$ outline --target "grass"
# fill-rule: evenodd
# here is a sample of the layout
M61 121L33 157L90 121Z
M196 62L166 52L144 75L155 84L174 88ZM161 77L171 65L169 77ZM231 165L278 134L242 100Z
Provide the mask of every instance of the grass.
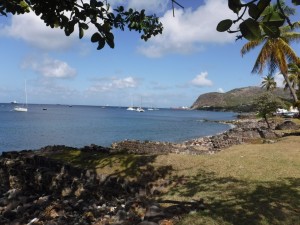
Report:
M84 153L76 150L59 152L50 156L74 165L96 170L98 173L123 177L145 183L157 184L163 180L168 180L167 185L164 189L162 194L155 199L162 202L168 200L180 202L203 199L206 207L204 211L194 213L183 216L180 225L217 224L260 224L264 225L283 224L299 224L300 218L300 136L290 136L280 139L277 143L267 144L249 144L234 146L214 155L202 155L198 156L173 154L165 155L129 155L121 154L109 155Z

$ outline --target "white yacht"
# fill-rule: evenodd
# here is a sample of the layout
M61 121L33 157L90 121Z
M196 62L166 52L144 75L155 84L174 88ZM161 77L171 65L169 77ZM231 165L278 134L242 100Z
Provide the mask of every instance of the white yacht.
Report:
M25 82L25 105L23 106L15 106L13 110L17 112L26 112L28 111L27 102L27 94L26 79Z

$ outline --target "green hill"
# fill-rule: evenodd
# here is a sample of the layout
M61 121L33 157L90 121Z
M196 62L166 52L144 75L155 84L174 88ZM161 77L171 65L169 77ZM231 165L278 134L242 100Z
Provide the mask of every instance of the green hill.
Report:
M249 112L253 111L253 105L256 98L267 90L262 89L261 87L246 87L234 89L225 93L212 92L200 95L190 108L195 109L210 110L225 111L236 111ZM288 91L284 91L282 88L278 88L272 93L280 98L285 101L291 101L291 97Z

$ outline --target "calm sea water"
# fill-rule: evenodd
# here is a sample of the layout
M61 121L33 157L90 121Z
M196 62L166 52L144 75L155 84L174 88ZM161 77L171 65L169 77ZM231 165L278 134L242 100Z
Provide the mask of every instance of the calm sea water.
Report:
M75 147L82 147L86 145L95 144L103 146L110 146L113 142L120 141L127 139L164 141L179 142L190 139L219 133L229 129L228 125L212 122L208 122L205 120L229 120L234 118L235 114L227 112L214 112L162 109L155 111L147 111L140 113L133 111L127 111L126 108L111 107L81 106L49 105L29 105L29 111L25 113L16 112L12 111L13 105L9 104L0 104L0 152L6 151L30 149L37 149L49 145L65 145Z

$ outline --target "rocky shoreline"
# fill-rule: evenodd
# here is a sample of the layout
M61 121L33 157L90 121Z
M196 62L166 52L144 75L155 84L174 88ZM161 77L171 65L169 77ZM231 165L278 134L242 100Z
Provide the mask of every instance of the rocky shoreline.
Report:
M198 155L203 154L213 154L225 149L231 146L245 143L257 140L273 140L282 136L283 135L279 131L275 131L275 124L271 122L272 129L268 129L264 121L256 119L251 118L249 119L240 119L231 121L227 121L221 122L232 125L232 128L222 133L216 135L197 138L180 143L161 142L149 141L127 140L121 142L113 143L111 149L113 151L125 151L129 153L136 154L167 154L169 153Z
M93 170L82 169L71 166L46 157L47 153L69 149L65 146L48 146L37 151L3 152L0 158L0 224L7 225L58 225L66 224L87 225L91 224L98 225L169 225L176 224L183 215L205 209L205 204L202 199L186 202L163 202L170 205L164 206L151 199L160 194L160 189L169 184L167 179L163 179L166 172L147 169L144 179L154 178L161 181L159 188L144 180L131 182L116 176L102 175ZM83 147L81 151L93 153L95 151L102 154L128 153L133 154L167 154L171 153L184 154L213 154L233 145L240 144L255 140L273 140L283 135L283 133L275 132L275 123L272 128L268 130L264 122L252 118L227 122L234 124L234 128L218 135L191 140L181 143L126 141L115 143L109 149L94 145ZM295 128L300 128L293 124L289 124ZM277 129L283 128L276 125ZM285 123L280 126L288 125Z

